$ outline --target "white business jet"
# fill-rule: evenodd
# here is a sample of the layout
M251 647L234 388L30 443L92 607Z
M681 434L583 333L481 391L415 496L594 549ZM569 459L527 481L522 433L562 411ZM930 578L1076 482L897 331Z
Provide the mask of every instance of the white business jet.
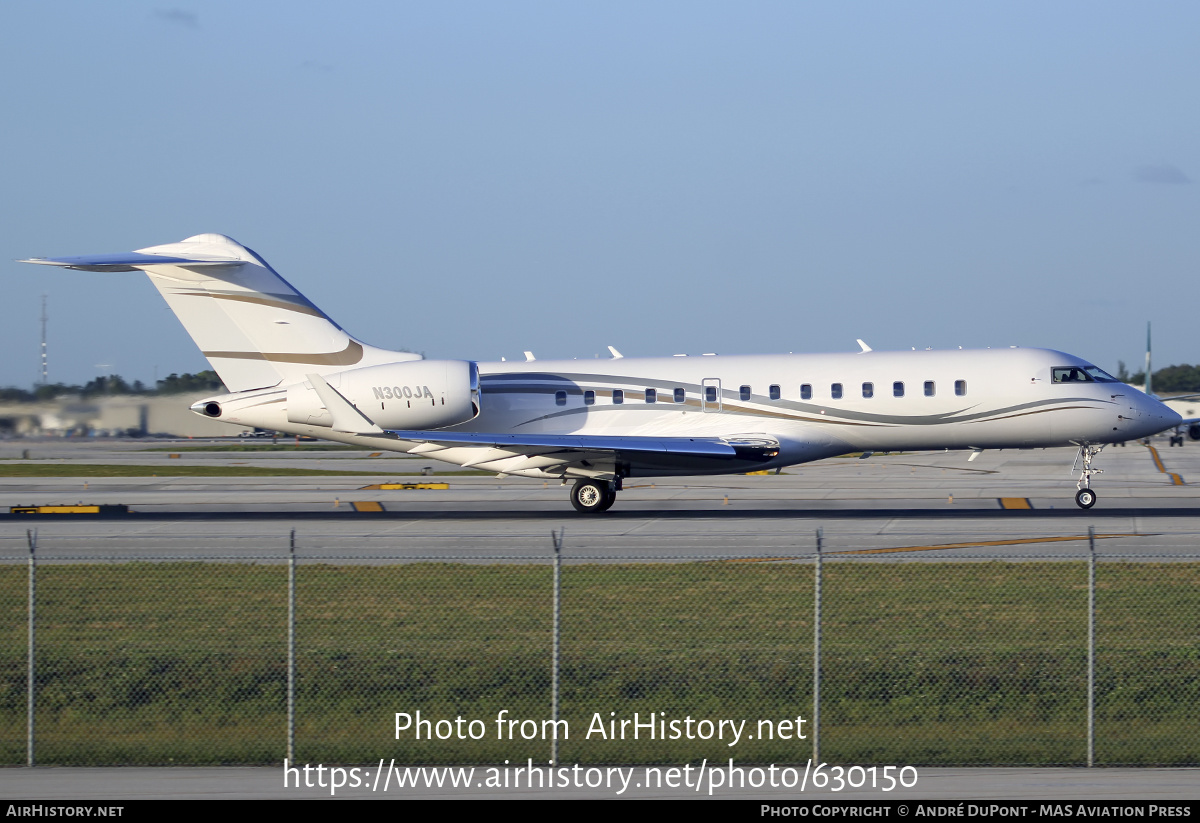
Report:
M1145 437L1178 425L1181 416L1078 357L1052 350L1024 349L876 352L860 341L861 352L847 354L625 358L612 348L612 360L537 360L491 363L422 359L419 355L377 349L352 337L276 273L257 253L223 235L206 234L125 254L30 259L25 262L96 272L145 271L231 392L201 400L190 408L199 414L236 424L418 455L505 475L574 481L570 501L579 512L599 513L611 507L626 478L733 473L773 469L854 452L945 449L989 449L1073 446L1079 449L1076 503L1086 509L1095 504L1093 457L1107 444Z

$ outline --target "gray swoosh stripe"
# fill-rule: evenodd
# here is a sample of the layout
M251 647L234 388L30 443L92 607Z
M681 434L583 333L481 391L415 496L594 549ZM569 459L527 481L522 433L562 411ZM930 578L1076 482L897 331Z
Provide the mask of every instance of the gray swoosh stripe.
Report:
M740 406L740 392L722 388L721 395L724 411L814 422L855 422L861 425L913 425L926 426L952 422L981 422L990 418L995 419L1028 409L1064 403L1109 403L1091 398L1073 397L1033 401L964 415L972 406L949 412L925 415L890 415L838 409L836 400L827 405L785 400L770 400L766 395L752 395L751 401L771 406L771 410ZM647 388L664 389L683 388L691 394L700 395L705 387L701 384L644 379L632 380L627 376L595 374L520 373L514 374L481 376L481 389L486 392L540 393L555 385L571 394L580 394L584 390L579 384L604 383L621 388L627 392L643 391ZM582 409L566 410L535 419L546 419L574 412L614 408L606 406L589 406ZM665 397L660 403L667 406L680 405ZM619 408L636 407L634 401ZM791 411L797 414L786 414L774 409ZM644 404L651 409L660 404ZM488 387L492 381L502 384Z

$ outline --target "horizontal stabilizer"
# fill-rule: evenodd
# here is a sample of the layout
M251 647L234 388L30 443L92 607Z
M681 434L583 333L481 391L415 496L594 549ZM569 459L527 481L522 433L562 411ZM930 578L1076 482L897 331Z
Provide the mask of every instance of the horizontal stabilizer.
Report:
M56 266L76 270L100 272L113 272L136 271L148 266L169 265L181 265L190 267L242 265L244 260L206 255L183 257L128 252L119 254L101 254L71 257L26 259L17 262Z
M422 359L418 354L384 351L355 340L279 275L257 253L225 235L210 233L196 235L179 242L147 247L124 253L29 259L21 262L93 272L144 271L231 392L297 383L311 374L331 374L345 370ZM359 431L363 423L350 415L341 421Z

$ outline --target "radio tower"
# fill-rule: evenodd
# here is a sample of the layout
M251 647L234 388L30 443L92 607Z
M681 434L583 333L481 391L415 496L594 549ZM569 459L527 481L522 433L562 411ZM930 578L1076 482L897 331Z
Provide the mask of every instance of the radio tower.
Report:
M42 309L40 318L41 322L41 385L48 385L47 341L47 296L43 293L41 304Z

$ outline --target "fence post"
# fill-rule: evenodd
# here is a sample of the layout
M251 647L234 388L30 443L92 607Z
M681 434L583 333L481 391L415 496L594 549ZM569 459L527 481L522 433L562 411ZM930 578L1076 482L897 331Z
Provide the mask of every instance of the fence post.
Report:
M1094 526L1088 526L1088 537L1089 556L1088 563L1088 641L1087 664L1087 767L1091 769L1094 765L1095 721L1094 713L1095 705L1095 533Z
M290 531L288 571L288 615L287 648L287 757L288 763L294 763L295 759L295 628L295 574L296 568L295 545L295 529Z
M814 630L813 653L813 676L812 757L815 766L820 764L820 694L821 672L821 601L823 528L818 528L816 532L816 549L814 575Z
M558 752L557 724L559 719L559 679L561 623L561 552L565 528L556 533L552 529L552 538L554 550L553 565L553 588L552 673L551 694L552 704L551 708L553 735L552 733L550 760L551 764L557 764Z
M27 766L32 767L35 763L35 705L36 683L35 652L36 618L35 606L36 598L36 554L37 530L27 530L27 539L29 551L28 567L27 648Z

